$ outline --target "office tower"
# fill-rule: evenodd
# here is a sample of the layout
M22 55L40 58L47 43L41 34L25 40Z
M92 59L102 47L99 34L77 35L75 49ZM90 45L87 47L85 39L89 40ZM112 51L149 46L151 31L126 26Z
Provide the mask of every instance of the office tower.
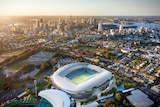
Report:
M49 25L47 26L51 26L52 24L52 23L50 19L47 24Z
M110 29L110 33L113 37L115 34L115 33L114 29Z
M40 24L38 18L36 21L36 27L40 27Z
M60 30L61 26L60 24L57 24L57 30Z
M38 21L41 23L43 23L43 19L42 18Z
M81 21L81 26L84 27L85 25L85 19L82 18Z
M39 20L39 24L41 28L44 26L44 22L42 18Z
M102 22L99 22L98 25L98 31L102 31L103 30L102 26Z
M73 19L72 14L70 17L70 20L72 23Z
M79 18L77 17L75 17L74 23L75 21L75 26L78 26L79 24Z
M60 18L59 17L58 24L61 24L62 19Z
M85 23L85 19L82 18L81 20L81 24L84 24Z
M93 19L94 18L90 17L89 22L90 25L94 24L93 23Z
M123 26L121 24L119 27L119 33L123 33Z
M92 21L93 25L96 26L96 18L93 18Z

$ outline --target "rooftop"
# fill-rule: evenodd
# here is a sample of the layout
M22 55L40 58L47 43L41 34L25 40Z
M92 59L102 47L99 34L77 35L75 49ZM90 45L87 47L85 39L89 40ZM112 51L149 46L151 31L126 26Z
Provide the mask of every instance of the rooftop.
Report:
M68 90L74 92L80 92L86 90L95 86L105 81L110 79L112 76L111 72L108 71L104 69L94 65L85 63L73 63L64 66L58 69L51 77L51 78L54 83L55 84L62 89L68 92ZM79 72L79 70L82 70L83 72ZM87 72L85 72L83 71L87 70ZM74 73L75 72L77 73Z
M136 107L149 107L155 103L153 101L149 99L147 95L141 91L137 89L138 90L135 90L131 91L132 95L127 96L127 98L131 103L133 105Z
M48 104L46 105L47 107L52 105L54 107L69 107L70 105L70 100L67 94L59 90L49 89L41 91L40 91L38 95L39 96L45 99L39 102L43 104L44 102ZM40 107L42 106L37 106Z

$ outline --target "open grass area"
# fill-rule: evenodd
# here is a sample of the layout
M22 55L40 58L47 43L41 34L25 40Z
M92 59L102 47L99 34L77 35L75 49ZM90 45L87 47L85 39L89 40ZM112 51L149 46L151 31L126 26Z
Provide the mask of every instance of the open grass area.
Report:
M79 84L86 80L86 78L87 80L90 75L91 77L91 74L90 74L86 72L87 73L84 73L81 75L75 77L71 79L72 82L78 85Z
M25 65L29 64L40 65L51 58L52 57L52 53L50 52L41 51L36 54L32 55L26 60L24 60L14 64L11 66L10 67L11 70L18 70L24 66ZM0 57L1 57L4 56L2 57L7 56L5 57L9 56L12 56L20 54L25 51L21 50L20 51L10 52L12 53L1 54Z
M20 62L19 62L11 66L10 69L17 70L18 70L22 67L27 64L30 64L28 62L22 61Z
M93 47L87 46L81 46L77 47L77 48L85 50L89 50L98 51L102 52L100 51L106 51L106 49Z
M6 53L0 54L0 57L10 57L18 55L24 52L24 50L19 50L15 51Z
M85 50L96 50L98 49L94 47L84 46L80 46L77 48Z
M45 88L45 86L49 83L45 82L41 82L43 83L39 83L37 86L40 90Z
M24 65L31 64L39 65L43 63L44 62L34 62L25 60L20 62L19 62L11 66L10 65L10 69L14 70L18 70L24 66Z

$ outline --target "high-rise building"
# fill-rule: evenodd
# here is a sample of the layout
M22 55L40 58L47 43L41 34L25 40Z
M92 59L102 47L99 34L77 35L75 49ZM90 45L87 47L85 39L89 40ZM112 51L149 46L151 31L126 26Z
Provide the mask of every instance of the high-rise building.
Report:
M60 18L59 17L58 24L61 24L62 19Z
M90 25L94 24L93 23L93 19L94 18L90 17L89 22Z
M36 27L40 27L40 24L38 18L36 21Z
M42 18L38 21L41 23L43 23L43 19Z
M52 25L52 21L50 19L47 24L49 25L47 26L51 26Z
M119 33L123 33L123 26L121 24L119 27Z
M81 24L84 24L85 23L85 19L82 18L81 20Z
M102 22L99 22L98 25L98 31L102 31L103 30L102 26Z
M93 18L92 21L93 25L96 26L96 18Z
M74 20L77 21L78 21L79 18L78 17L74 17Z

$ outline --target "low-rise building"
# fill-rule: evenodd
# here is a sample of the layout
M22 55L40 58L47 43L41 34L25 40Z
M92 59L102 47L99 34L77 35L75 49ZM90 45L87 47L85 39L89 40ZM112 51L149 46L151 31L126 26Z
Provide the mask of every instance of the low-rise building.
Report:
M150 107L155 103L150 99L148 97L148 95L147 95L141 91L137 89L138 90L135 90L131 91L131 95L127 96L127 98L132 105L136 107Z
M151 89L152 90L157 93L160 94L160 85L154 85L156 86L152 86Z

